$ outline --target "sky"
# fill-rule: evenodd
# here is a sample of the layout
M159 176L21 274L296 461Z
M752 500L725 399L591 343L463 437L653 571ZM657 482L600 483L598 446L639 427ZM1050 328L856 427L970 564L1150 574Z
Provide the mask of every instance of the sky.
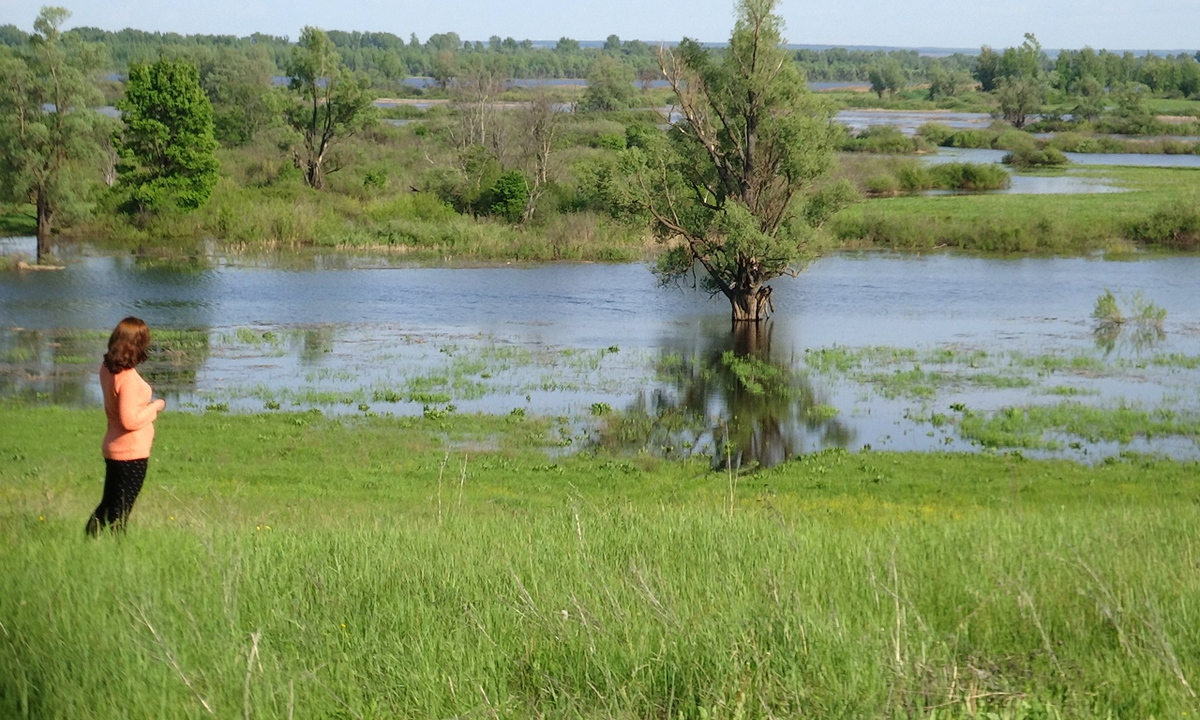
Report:
M563 36L581 40L602 40L614 33L622 39L675 40L685 37L711 42L727 41L734 19L732 0L423 0L41 0L0 0L0 24L13 24L28 32L41 6L53 1L73 12L66 26L92 26L110 30L127 28L165 32L246 35L257 32L296 38L304 25L338 30L385 31L407 38L414 32L423 42L433 33L456 32L465 40L485 40L492 35L537 40L556 40ZM1171 50L1200 48L1200 0L870 0L782 0L778 9L786 24L786 40L795 44L962 48L1019 46L1025 32L1034 32L1045 49L1092 47L1098 49Z

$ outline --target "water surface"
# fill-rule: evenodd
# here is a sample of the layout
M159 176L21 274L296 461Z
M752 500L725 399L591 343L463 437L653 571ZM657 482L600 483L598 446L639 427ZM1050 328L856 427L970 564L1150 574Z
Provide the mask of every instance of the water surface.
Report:
M304 410L315 407L326 413L464 411L541 413L586 418L611 410L688 417L686 445L712 448L731 432L746 460L763 462L821 448L973 449L972 443L933 416L959 405L980 413L1072 399L1105 408L1125 402L1192 414L1200 410L1200 310L1195 301L1200 257L1157 257L1124 262L1079 258L994 260L949 255L907 256L868 254L823 258L798 277L775 281L776 316L759 334L732 335L726 303L692 288L662 288L644 264L586 264L445 268L380 267L377 260L312 255L303 270L218 255L168 263L130 257L76 256L61 273L0 273L0 394L40 402L97 405L94 373L107 331L125 314L139 315L157 330L182 332L189 349L155 358L156 385L177 409ZM1097 298L1107 287L1131 297L1137 291L1169 312L1161 333L1098 339L1090 316ZM1119 444L1092 442L1062 452L1105 454L1131 449L1196 457L1196 439L1177 436ZM859 365L836 372L813 360L828 352L860 353ZM746 371L783 377L774 391L756 394L745 385ZM0 241L0 253L32 252L32 238Z

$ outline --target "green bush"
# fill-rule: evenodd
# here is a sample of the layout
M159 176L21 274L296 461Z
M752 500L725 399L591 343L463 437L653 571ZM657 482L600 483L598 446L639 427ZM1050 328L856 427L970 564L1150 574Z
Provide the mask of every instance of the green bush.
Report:
M1067 164L1068 160L1062 152L1052 147L1047 147L1040 150L1035 147L1025 147L1011 151L1002 158L1002 162L1018 168L1049 167L1061 166Z
M859 192L849 180L843 179L837 182L819 189L811 194L807 199L803 214L806 221L810 227L817 228L823 226L831 217L842 209L861 200Z
M991 146L996 149L1013 150L1032 148L1036 148L1037 142L1033 136L1026 132L1012 128L1009 128L998 134L992 141Z
M518 170L510 170L501 175L496 181L486 195L487 206L489 214L501 217L511 223L519 222L525 210L529 197L528 183L523 173Z
M929 170L923 165L916 163L902 165L897 169L896 176L900 189L905 192L917 192L933 187Z
M1179 249L1193 249L1200 248L1200 212L1197 208L1197 198L1179 199L1173 203L1159 207L1145 219L1131 224L1129 234L1133 241Z
M597 148L620 151L626 149L626 135L615 133L603 133L592 138L588 145Z
M918 136L910 137L903 134L900 129L893 126L877 126L867 128L856 136L845 139L841 146L843 152L863 152L893 154L908 154L929 150L930 146L924 137Z
M944 146L949 139L955 134L954 130L945 124L932 122L924 124L917 128L916 132L918 136L925 138L928 142L935 146Z
M951 147L971 149L978 148L991 148L991 134L978 130L961 130L956 132L944 141L943 144Z
M865 189L868 194L880 196L895 195L899 193L900 189L900 184L897 178L891 175L877 175L866 180Z
M1003 168L991 163L946 163L933 166L929 169L931 186L943 189L979 191L1001 189L1009 186L1011 179L1009 175Z

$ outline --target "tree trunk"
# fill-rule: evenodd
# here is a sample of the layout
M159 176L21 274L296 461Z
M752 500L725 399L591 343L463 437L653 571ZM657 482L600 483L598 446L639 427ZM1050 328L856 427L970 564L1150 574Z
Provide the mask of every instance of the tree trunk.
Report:
M324 173L319 159L309 161L305 170L305 178L308 185L312 188L318 190L323 190L324 186Z
M53 212L46 189L40 187L37 192L36 201L37 222L36 229L37 242L36 253L36 264L41 265L44 258L51 254L51 232Z
M772 289L767 285L747 288L734 288L727 295L731 303L732 313L732 319L735 326L739 323L746 322L757 323L766 320L773 308L773 304L771 300Z
M734 324L732 349L738 357L753 357L770 363L770 352L773 323L767 322L743 322Z

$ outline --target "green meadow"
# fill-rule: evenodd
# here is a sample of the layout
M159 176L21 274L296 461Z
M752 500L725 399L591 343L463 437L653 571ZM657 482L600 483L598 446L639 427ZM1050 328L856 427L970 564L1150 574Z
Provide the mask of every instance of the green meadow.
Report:
M1196 211L1200 190L1200 174L1189 168L1162 168L1091 166L1066 170L1045 171L1041 174L1101 179L1128 192L1039 195L1029 194L950 196L916 196L876 199L852 206L830 220L831 229L843 246L921 250L952 248L987 253L1074 254L1099 251L1121 254L1146 246L1194 251L1200 244L1200 212Z
M815 453L755 474L733 475L704 463L587 450L565 457L554 450L565 420L516 415L333 419L317 413L247 415L166 413L161 417L148 480L126 535L86 540L82 524L101 494L100 411L7 405L0 411L0 716L16 718L388 718L473 717L670 718L1183 718L1200 711L1200 555L1195 530L1200 508L1200 466L1130 457L1093 466L999 454Z

